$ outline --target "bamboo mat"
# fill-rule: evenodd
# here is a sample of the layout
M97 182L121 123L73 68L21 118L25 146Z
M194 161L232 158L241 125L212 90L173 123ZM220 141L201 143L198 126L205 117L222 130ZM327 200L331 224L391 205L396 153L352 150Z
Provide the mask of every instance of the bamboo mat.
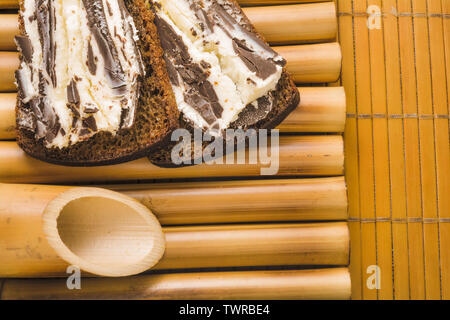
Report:
M449 116L450 80L450 0L335 0L338 9L339 35L343 61L342 80L329 86L344 86L347 94L347 123L345 133L346 176L348 187L351 242L350 267L353 299L450 299L450 201L448 197L450 186ZM380 290L371 289L366 285L369 275L367 271L370 266L379 266L381 271ZM295 3L319 1L253 1L240 1L249 5L275 3Z
M352 299L450 299L450 201L448 196L450 188L449 118L450 72L450 0L338 0L339 35L343 54L342 83L347 91L347 125L345 133L346 159L346 174L348 186L350 224L352 248L351 255ZM381 285L379 290L370 290L366 284L368 276L367 267L377 265L381 270Z

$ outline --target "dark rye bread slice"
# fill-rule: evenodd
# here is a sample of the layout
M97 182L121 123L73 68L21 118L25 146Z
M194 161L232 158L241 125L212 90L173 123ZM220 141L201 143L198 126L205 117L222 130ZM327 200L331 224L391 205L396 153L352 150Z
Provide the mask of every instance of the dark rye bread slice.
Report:
M43 141L36 141L34 133L25 129L18 129L18 144L26 153L35 158L51 163L70 166L93 166L115 164L136 159L147 156L151 152L169 143L171 133L179 127L179 114L169 78L166 69L162 50L158 40L156 27L153 22L154 14L147 9L146 0L126 0L125 4L134 20L140 38L137 44L140 50L146 73L143 78L133 126L128 129L120 129L115 136L108 132L99 132L87 140L62 149L45 147ZM21 34L25 33L23 21L19 17ZM21 107L21 102L19 98L16 109ZM23 9L23 1L19 1L22 11Z
M229 129L238 129L240 128L244 130L253 129L257 130L262 129L273 129L283 122L290 113L297 108L300 102L300 96L295 84L286 69L287 68L283 68L283 73L277 85L276 90L272 92L275 102L268 114L265 110L257 109L249 104L239 115L238 119L230 125ZM232 15L235 20L240 21L239 24L248 31L252 33L267 44L267 42L261 34L256 29L245 14L236 0L217 0L217 3L229 11L232 11ZM149 156L150 161L157 166L168 168L186 166L185 164L179 165L172 164L171 155L172 149L178 142L171 142L170 144L160 148ZM194 125L187 120L181 114L179 127L192 131L190 136L194 137L193 132L195 129ZM197 163L195 154L194 141L192 141L191 146L192 153L191 158L191 163ZM211 143L206 141L203 145L203 150ZM227 142L222 138L224 146ZM227 153L224 147L224 155Z

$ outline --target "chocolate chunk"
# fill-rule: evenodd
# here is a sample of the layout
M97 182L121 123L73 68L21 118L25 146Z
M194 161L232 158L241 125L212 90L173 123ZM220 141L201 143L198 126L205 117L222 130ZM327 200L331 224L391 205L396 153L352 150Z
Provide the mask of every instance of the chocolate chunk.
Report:
M252 51L247 47L242 42L237 39L233 39L233 47L236 54L238 54L249 70L256 73L256 76L264 80L276 73L277 69L275 64L272 60L268 60L264 59Z
M77 87L77 85L74 79L72 79L67 88L67 95L68 101L70 104L79 105L80 101L80 96Z
M166 57L168 56L164 56L164 59L166 64L166 68L168 72L169 77L172 85L177 87L180 85L178 77L178 73L174 65L171 60Z
M29 83L26 78L24 74L23 69L20 69L15 71L15 77L18 89L18 93L20 98L23 100L27 100L31 98L30 93L31 88L29 88Z
M96 75L97 67L97 65L93 51L91 43L89 41L88 48L88 54L87 65L89 70L92 75Z
M90 135L91 135L91 131L88 129L84 128L82 129L81 129L79 133L80 137L84 137Z
M254 34L249 32L245 29L218 3L214 3L208 13L213 16L214 20L230 38L233 38L233 42L234 51L238 54L241 59L251 71L255 72L258 77L264 80L276 72L276 66L279 65L283 66L287 63L271 48ZM274 58L264 59L247 46L244 40L235 38L232 37L234 31L238 31L239 34L244 34L245 38L250 39L266 52L268 56L272 56ZM281 60L274 61L275 58L280 58Z
M18 48L21 53L23 57L25 62L29 64L32 63L33 48L31 42L29 38L25 36L15 36L15 41L18 47Z
M200 114L209 125L213 124L217 119L216 118L211 108L211 106L209 102L197 92L193 90L190 90L184 94L185 102L194 107Z
M97 127L96 121L94 117L90 116L91 117L84 118L82 123L84 128L87 128L95 132L98 130Z
M214 123L222 116L223 108L219 103L217 95L213 86L208 80L208 74L203 70L209 66L205 61L203 65L199 64L193 63L186 45L183 40L164 19L157 16L155 20L158 31L164 51L164 55L166 62L167 68L172 84L176 86L180 86L179 75L183 82L185 90L184 97L185 102L194 108L202 117L210 125Z
M84 113L89 114L94 114L98 112L99 112L99 111L98 107L92 104L86 104L84 107Z
M84 0L82 1L86 11L88 20L88 26L96 41L101 55L104 61L104 66L107 80L109 85L115 92L119 96L123 95L127 90L124 73L119 59L117 50L112 39L112 37L109 31L103 4L102 0Z
M42 47L43 61L45 69L52 82L53 86L56 87L57 83L55 68L56 50L54 39L54 32L56 25L56 20L55 12L51 5L51 0L36 0L36 14L40 39L41 45Z

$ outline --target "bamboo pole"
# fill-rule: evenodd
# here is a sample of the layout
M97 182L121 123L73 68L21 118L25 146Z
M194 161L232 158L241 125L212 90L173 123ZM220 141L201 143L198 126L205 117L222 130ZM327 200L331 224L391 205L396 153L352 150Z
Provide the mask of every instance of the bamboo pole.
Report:
M0 50L15 50L17 49L14 41L14 37L17 33L18 27L18 21L17 14L0 14L0 26L1 24L0 33Z
M127 276L140 273L153 267L163 255L165 242L159 222L148 209L137 201L120 193L98 188L88 188L40 187L21 185L16 186L1 184L0 188L1 192L0 227L2 239L0 246L0 267L2 276L15 275L26 275L23 270L38 268L57 257L57 266L66 265L77 265L83 270L93 274L105 276Z
M150 252L152 260L139 263L148 252L148 248L157 246L155 238L149 236L143 220L148 214L148 210L130 208L135 202L114 192L96 188L82 188L55 186L17 185L1 184L0 189L0 230L2 237L0 248L0 277L43 277L64 276L68 265L76 265L91 273L114 276L144 271L154 266L163 251ZM153 269L183 269L228 267L299 265L347 265L349 255L349 235L347 223L336 223L239 225L217 226L164 227L166 250L162 259ZM135 262L134 269L130 269L131 261ZM124 266L117 263L123 261ZM157 231L151 230L152 235Z
M119 191L140 201L152 211L163 225L209 224L226 223L265 222L286 221L338 221L347 219L347 202L345 181L343 177L330 178L244 181L205 182L195 183L184 183L117 185L107 185L103 187Z
M326 82L328 83L337 81L340 77L342 57L339 43L324 43L322 44L306 45L284 46L276 47L276 50L288 61L287 68L292 75L293 79L296 83L321 83Z
M346 94L343 87L299 87L301 99L299 107L288 116L278 128L283 132L343 132L345 128L346 118Z
M288 5L265 7L244 8L244 12L254 24L257 30L272 44L289 44L330 41L335 39L337 26L336 21L336 12L334 4L331 2L326 3L302 4ZM8 28L8 33L4 32L5 40L5 46L0 46L0 49L5 50L11 47L15 47L13 40L14 35L19 34L18 26L16 22L14 29ZM0 15L0 26L15 20L10 15ZM15 19L17 21L17 14ZM7 21L2 20L7 19Z
M282 132L344 132L346 117L346 99L344 87L300 87L299 90L301 96L301 100L299 105L278 128ZM12 93L0 93L0 140L11 140L16 138L15 123L16 123L15 116L16 94Z
M256 225L205 227L178 227L164 228L167 244L166 254L155 269L178 269L257 266L310 265L335 265L342 266L348 264L349 252L349 231L346 223L339 223L295 224L275 225Z
M339 44L335 43L328 44L303 45L293 46L289 46L273 47L288 60L287 70L292 74L294 80L298 83L325 83L334 81L339 77L341 64L341 56ZM0 87L0 91L17 91L16 87L14 83L14 73L19 65L19 57L17 52L6 52L0 52Z
M240 177L261 176L263 168L278 168L278 176L335 176L342 175L344 159L343 152L343 141L341 136L289 136L280 138L279 151L279 160L275 156L269 164L256 163L234 164L217 164L205 164L181 168L160 168L153 165L145 158L118 165L89 168L76 168L54 165L39 161L25 155L15 142L0 142L0 182L11 183L54 183L123 181L174 178Z
M15 127L16 129L15 109L17 97L16 93L0 93L0 140L11 140L16 138L16 132Z
M19 63L18 54L15 52L0 52L0 92L12 92L16 91L15 79L14 74L15 70L19 68Z
M17 9L18 7L18 0L0 0L0 9Z
M334 2L322 2L324 3L301 4L266 7L259 7L245 8L244 11L256 28L266 39L270 44L289 44L317 42L332 41L336 39L337 27L336 10Z
M81 290L67 290L66 280L6 280L3 288L2 299L11 300L23 299L27 300L36 299L48 300L57 299L124 299L159 300L163 299L184 300L192 299L203 300L211 299L236 300L258 299L262 300L315 299L350 299L350 277L347 269L343 268L330 269L305 270L291 271L251 271L173 274L149 275L117 279L83 279Z

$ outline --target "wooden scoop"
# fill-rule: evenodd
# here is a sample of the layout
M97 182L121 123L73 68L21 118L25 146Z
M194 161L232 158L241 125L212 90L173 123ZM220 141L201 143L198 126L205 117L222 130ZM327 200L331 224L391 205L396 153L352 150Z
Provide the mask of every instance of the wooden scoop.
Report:
M61 258L70 264L90 273L98 275L116 277L134 275L147 270L155 265L163 255L165 248L165 242L161 227L155 216L144 206L132 198L112 191L96 188L72 188L60 194L48 203L43 213L43 230L50 245Z

